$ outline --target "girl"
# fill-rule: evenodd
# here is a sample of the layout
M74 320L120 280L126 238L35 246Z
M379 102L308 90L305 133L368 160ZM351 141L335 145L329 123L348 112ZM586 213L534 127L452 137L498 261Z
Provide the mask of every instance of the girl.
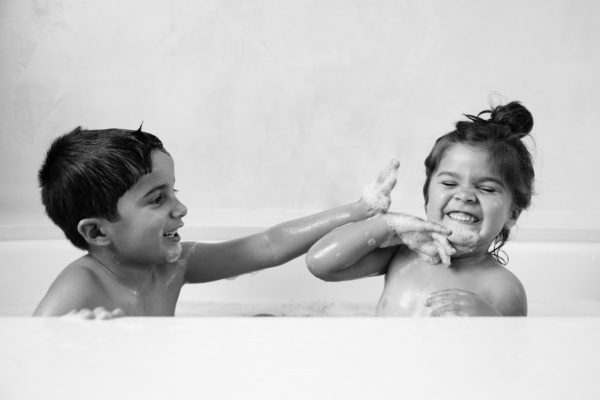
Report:
M384 290L377 307L377 315L394 316L525 316L527 312L526 294L521 282L504 267L505 261L499 254L521 212L529 207L533 191L534 171L531 155L522 141L533 128L533 118L529 111L517 101L482 112L477 116L466 115L468 121L457 122L455 130L439 138L425 161L426 181L423 189L427 220L441 224L452 231L447 243L444 236L431 231L421 231L418 218L404 214L386 213L336 229L315 243L307 255L307 267L316 276L329 282L386 274ZM490 114L489 119L479 118L483 114ZM448 268L439 265L441 259Z

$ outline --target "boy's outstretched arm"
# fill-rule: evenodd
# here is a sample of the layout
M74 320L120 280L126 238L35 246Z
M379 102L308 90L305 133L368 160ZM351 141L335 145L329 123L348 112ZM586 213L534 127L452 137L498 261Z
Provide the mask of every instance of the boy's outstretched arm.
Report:
M449 235L451 231L439 224L423 220L410 215L397 213L380 214L372 218L342 227L331 232L316 243L309 251L306 258L307 265L312 274L326 281L338 281L356 279L385 273L390 262L397 249L397 246L389 246L390 242L396 245L401 244L406 245L416 251L431 257L444 254L452 254L454 251L445 239L445 235Z
M395 175L400 163L393 159L379 175L376 180L365 189L367 200L363 197L359 201L309 216L276 225L262 232L232 241L210 244L185 244L182 259L186 269L186 282L191 283L207 282L239 275L283 264L305 253L319 239L334 229L350 223L360 221L386 211L391 203L390 193L396 183Z

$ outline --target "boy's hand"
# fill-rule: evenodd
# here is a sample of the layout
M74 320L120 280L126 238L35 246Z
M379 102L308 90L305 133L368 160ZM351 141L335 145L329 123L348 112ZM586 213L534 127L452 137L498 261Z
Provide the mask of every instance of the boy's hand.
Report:
M63 318L67 318L90 319L112 319L124 316L124 312L122 309L118 308L112 311L108 311L103 307L98 307L93 310L88 309L74 310L64 315Z
M378 213L386 213L391 204L390 194L397 182L396 173L400 165L399 161L393 158L388 165L379 173L375 181L368 185L363 190L363 196L361 200L363 202L368 206L370 210L369 214L374 215Z
M430 294L425 303L425 307L432 307L431 317L459 316L501 316L502 314L480 296L472 292L459 289L445 289Z
M411 215L399 213L390 213L385 215L390 232L390 237L379 247L387 247L400 244L404 244L419 254L421 258L433 264L437 264L441 261L445 266L450 266L450 256L456 253L456 251L447 240L447 236L451 234L451 230L435 222L427 221Z

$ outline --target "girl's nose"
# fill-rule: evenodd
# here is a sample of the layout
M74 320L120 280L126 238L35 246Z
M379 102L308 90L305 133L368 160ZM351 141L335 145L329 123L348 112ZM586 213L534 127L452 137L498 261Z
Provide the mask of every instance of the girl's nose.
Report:
M476 201L476 197L472 190L466 189L462 189L457 192L454 197L458 200L469 203L471 202L475 202Z

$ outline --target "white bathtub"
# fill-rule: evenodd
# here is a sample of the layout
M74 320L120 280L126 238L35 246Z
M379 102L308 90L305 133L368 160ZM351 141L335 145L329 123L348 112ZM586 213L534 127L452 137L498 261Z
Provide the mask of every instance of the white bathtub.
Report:
M84 321L59 318L28 318L61 268L81 254L50 228L22 230L16 225L0 232L0 349L0 398L14 400L38 398L93 399L194 399L201 397L224 399L345 399L450 398L473 399L599 399L600 393L596 372L600 369L600 244L595 241L556 242L547 236L510 244L507 249L511 259L509 267L522 281L528 293L530 318L492 318L448 319L371 317L382 288L382 277L339 283L325 283L311 276L301 257L281 267L220 282L183 287L176 314L180 318L124 318L111 321ZM262 228L251 224L231 230L223 227L189 229L185 237L224 239L241 236ZM239 318L260 313L295 316L333 316L337 318ZM33 237L37 240L1 240L3 234L12 238Z
M305 266L302 256L283 266L214 283L184 286L176 312L176 316L240 316L264 313L282 316L372 316L383 287L383 276L347 282L329 283L318 280L310 274ZM592 242L559 243L525 241L510 243L505 247L510 259L508 267L521 279L527 291L530 316L600 316L600 243ZM84 254L64 240L34 240L0 241L0 316L27 316L31 314L53 280L67 263Z

